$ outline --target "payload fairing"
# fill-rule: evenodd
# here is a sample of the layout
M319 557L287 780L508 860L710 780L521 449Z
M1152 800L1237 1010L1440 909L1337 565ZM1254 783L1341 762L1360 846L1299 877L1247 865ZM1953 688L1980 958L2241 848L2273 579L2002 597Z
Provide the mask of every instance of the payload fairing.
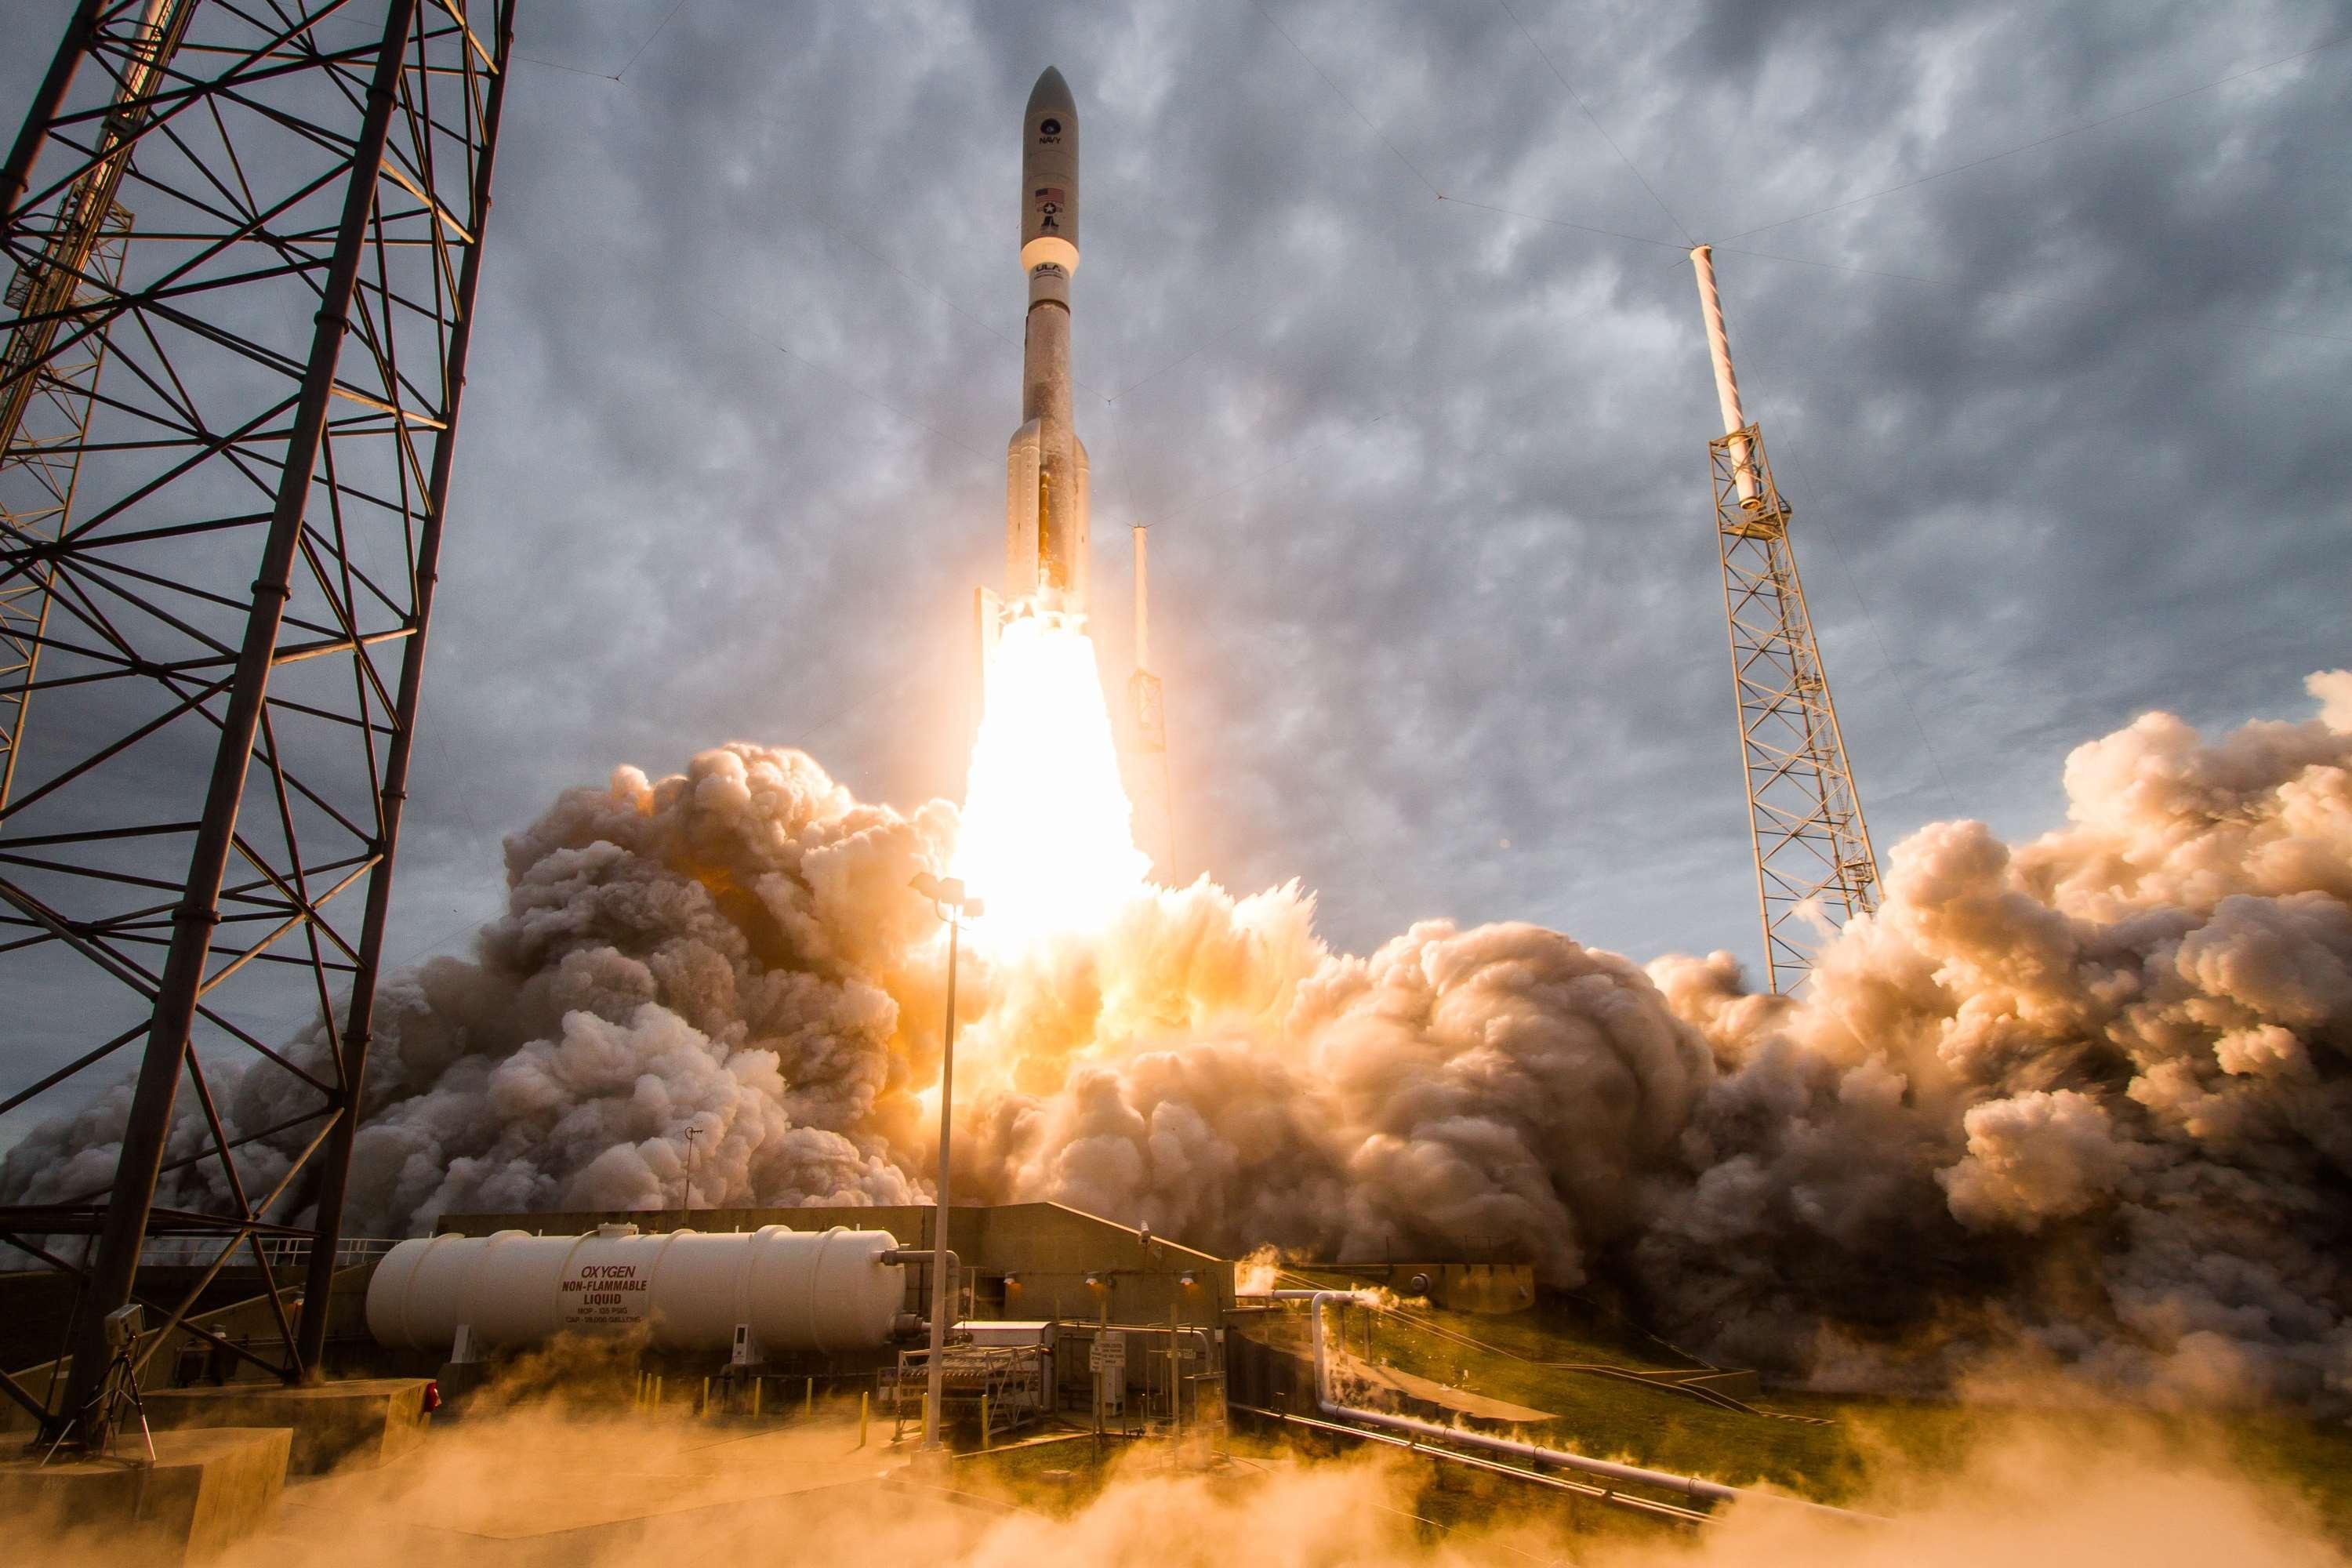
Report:
M1026 615L1054 616L1082 626L1088 597L1088 459L1072 424L1073 385L1070 364L1071 281L1078 262L1078 126L1075 104L1059 70L1048 68L1034 85L1024 118L1020 263L1029 280L1023 369L1023 421L1008 447L1007 575L1003 595L980 590L980 627L984 661L1006 620Z

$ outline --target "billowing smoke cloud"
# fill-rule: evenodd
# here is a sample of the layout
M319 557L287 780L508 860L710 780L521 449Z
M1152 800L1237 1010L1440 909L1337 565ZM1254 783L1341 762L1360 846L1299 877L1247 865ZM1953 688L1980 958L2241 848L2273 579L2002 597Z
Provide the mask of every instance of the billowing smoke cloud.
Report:
M2313 677L2318 721L2255 723L2211 742L2162 713L2078 749L2067 762L2068 826L2014 849L1973 821L1931 825L1888 854L1885 905L1831 944L1802 1002L1751 994L1727 954L1635 963L1534 926L1419 924L1367 957L1328 952L1296 886L1238 899L1205 882L1134 900L1097 936L1008 956L968 952L959 1054L960 1196L1057 1199L1235 1255L1265 1243L1328 1257L1493 1247L1524 1252L1553 1286L1606 1285L1711 1355L1833 1381L1944 1382L1996 1356L2063 1365L2120 1388L2168 1398L2339 1400L2352 1392L2352 673ZM856 802L803 754L733 744L657 783L623 768L604 790L573 790L507 847L510 904L467 960L438 959L387 989L354 1175L352 1228L397 1234L450 1209L676 1205L692 1131L698 1203L898 1202L931 1191L926 1088L937 1079L943 933L909 878L948 859L956 815L938 802L909 816ZM28 1137L0 1175L11 1201L76 1191L110 1169L126 1096L113 1095ZM282 1116L283 1076L256 1068L228 1098L240 1128Z
M2075 751L2066 765L2070 826L2012 851L1976 822L1934 824L1894 849L1884 907L1832 947L1801 1006L1741 994L1727 961L1669 959L1651 966L1675 1011L1704 1029L1721 1074L1682 1137L1688 1182L1671 1187L1633 1245L1635 1273L1687 1331L1755 1361L1881 1373L1929 1340L1943 1353L2021 1342L2123 1384L2216 1398L2343 1394L2352 1384L2352 1289L2345 1274L2352 1140L2352 674L2313 677L2319 722L2252 724L2211 744L2160 712Z
M953 842L953 808L936 805L909 817L856 802L802 753L734 745L698 756L687 774L653 783L635 768L617 769L606 788L568 790L536 824L508 840L509 910L478 935L472 960L436 959L382 991L345 1227L355 1234L398 1235L450 1210L678 1206L692 1152L695 1201L901 1203L929 1189L911 1171L910 1084L937 1077L938 1037L900 1029L901 1012L937 1016L937 979L916 951L936 924L906 884ZM120 1089L69 1119L40 1127L8 1155L0 1187L33 1202L104 1184L129 1102ZM287 1075L265 1068L246 1072L225 1106L234 1126L266 1128L307 1103ZM323 1072L327 1044L316 1028L289 1051L299 1066ZM284 1150L260 1146L247 1172L268 1182L284 1170Z

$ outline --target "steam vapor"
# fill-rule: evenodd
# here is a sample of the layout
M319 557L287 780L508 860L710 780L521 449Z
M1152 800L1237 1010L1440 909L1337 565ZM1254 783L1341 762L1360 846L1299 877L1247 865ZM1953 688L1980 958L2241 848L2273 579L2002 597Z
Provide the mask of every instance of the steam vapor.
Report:
M960 1199L1057 1199L1234 1256L1265 1244L1326 1257L1516 1248L1555 1287L1605 1286L1710 1357L1853 1385L1937 1384L2020 1356L2151 1398L2344 1403L2352 1391L2352 672L2313 676L2318 720L2253 723L2212 742L2161 712L2077 749L2066 762L2067 826L2015 847L1972 820L1932 824L1892 849L1883 907L1831 944L1801 1003L1750 992L1728 953L1637 963L1531 925L1419 923L1368 956L1330 952L1313 932L1313 899L1293 885L1242 898L1203 881L1131 899L1096 932L968 959L959 1048ZM802 752L730 743L659 782L625 767L602 789L572 789L506 847L509 904L465 959L439 958L386 985L353 1171L349 1230L404 1235L447 1210L677 1206L695 1127L697 1204L894 1203L930 1193L923 1089L937 1080L944 936L908 879L954 855L957 814L937 801L910 816L858 802ZM53 1200L105 1184L128 1106L127 1086L31 1132L0 1168L5 1202ZM224 1097L236 1127L269 1126L295 1099L265 1063ZM282 1172L291 1142L247 1147L247 1186ZM322 1065L326 1037L314 1029L291 1054Z

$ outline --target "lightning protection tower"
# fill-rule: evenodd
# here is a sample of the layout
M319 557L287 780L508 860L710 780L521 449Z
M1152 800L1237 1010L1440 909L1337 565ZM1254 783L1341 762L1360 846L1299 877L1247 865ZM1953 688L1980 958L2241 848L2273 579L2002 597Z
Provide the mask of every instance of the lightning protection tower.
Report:
M1769 982L1774 993L1793 993L1811 973L1814 954L1829 935L1878 903L1878 872L1787 530L1791 513L1774 483L1759 428L1743 417L1708 246L1691 251L1726 433L1710 443L1713 495L1724 583L1731 664Z
M514 0L79 0L0 174L0 247L10 268L0 385L6 791L0 808L0 1116L81 1107L69 1132L13 1161L0 1244L72 1279L62 1397L0 1376L0 1394L86 1447L102 1449L121 1372L191 1338L291 1381L318 1367L363 1081L479 272ZM248 1255L277 1327L273 1343L226 1341L185 1315L233 1256ZM143 1289L150 1248L193 1267L167 1299ZM135 1303L146 1331L122 1331Z

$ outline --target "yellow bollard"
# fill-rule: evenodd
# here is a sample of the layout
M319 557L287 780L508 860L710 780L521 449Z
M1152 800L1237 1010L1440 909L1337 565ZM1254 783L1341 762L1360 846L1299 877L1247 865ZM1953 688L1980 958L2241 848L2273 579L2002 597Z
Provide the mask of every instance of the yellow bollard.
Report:
M804 1391L803 1414L803 1420L813 1417L814 1395L814 1379L812 1375L806 1381Z
M705 1418L710 1415L710 1390L711 1379L706 1375L701 1381L701 1384L698 1415Z
M764 1379L760 1377L754 1377L751 1384L751 1415L755 1420L760 1416L761 1405L761 1391Z
M662 1404L664 1393L664 1376L656 1373L653 1378L652 1390L652 1406L657 1409Z
M984 1393L980 1401L981 1448L986 1452L991 1447L990 1401Z
M861 1392L860 1400L858 1447L862 1448L867 1445L868 1436L867 1432L870 1411L870 1392Z

